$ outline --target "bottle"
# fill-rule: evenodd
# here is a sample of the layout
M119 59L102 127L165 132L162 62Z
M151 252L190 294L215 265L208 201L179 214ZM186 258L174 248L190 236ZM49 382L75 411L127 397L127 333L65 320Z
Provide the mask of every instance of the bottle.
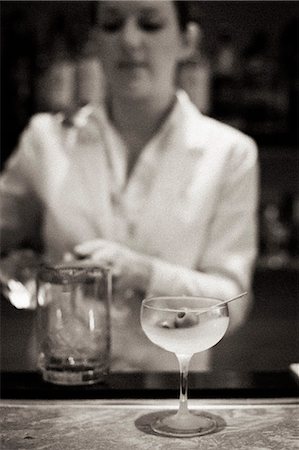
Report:
M299 73L298 69L299 65L298 40L299 18L294 16L290 21L288 21L282 31L280 38L279 45L280 79L284 79L286 82L286 87L288 99L288 108L285 110L286 114L287 128L285 137L292 146L298 147L298 115L299 93Z
M252 36L248 46L244 50L242 54L243 80L242 97L243 113L246 120L246 125L245 132L253 136L257 139L267 139L275 131L273 128L273 116L274 108L272 107L275 96L273 92L273 79L275 72L272 58L269 49L269 38L266 32L262 31L256 31Z
M104 101L105 93L105 81L101 62L98 56L97 46L95 37L92 31L90 31L88 37L86 45L83 48L77 58L76 63L76 101L79 106L83 106L89 103L97 105Z
M231 36L228 31L223 30L220 34L218 40L219 40L214 67L214 71L216 76L221 77L226 77L233 78L235 73L237 62L237 56L235 47Z
M238 53L230 31L224 27L219 34L215 55L213 59L213 79L212 90L213 94L212 98L213 110L213 116L218 119L237 128L242 129L244 128L244 121L242 115L240 112L240 91L241 87L240 78L240 67Z
M70 51L67 39L65 20L64 16L60 16L54 20L53 28L54 32L54 37L51 33L51 43L46 43L39 58L43 62L40 64L45 66L41 72L38 82L36 91L37 103L40 109L47 110L53 112L61 112L74 109L75 105L75 75L76 67Z
M212 74L210 61L202 45L198 45L198 47L190 58L180 64L178 71L178 85L186 91L192 101L203 114L209 114L211 110L211 76Z
M263 241L266 263L269 268L279 268L287 265L289 261L288 243L289 241L289 230L285 223L282 222L280 215L280 205L276 202L270 202L265 205L262 212L261 231L263 237Z

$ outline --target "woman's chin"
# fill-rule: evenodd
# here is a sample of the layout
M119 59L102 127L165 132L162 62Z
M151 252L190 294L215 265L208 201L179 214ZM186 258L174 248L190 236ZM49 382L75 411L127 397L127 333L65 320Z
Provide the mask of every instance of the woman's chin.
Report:
M120 98L128 99L132 99L140 100L148 98L155 91L151 87L151 83L134 79L127 79L125 83L120 84L113 89L114 95Z
M128 88L127 92L125 92L119 93L118 98L129 101L136 101L136 102L140 101L144 101L152 96L150 94L149 92L145 93L146 92L142 91L132 88Z

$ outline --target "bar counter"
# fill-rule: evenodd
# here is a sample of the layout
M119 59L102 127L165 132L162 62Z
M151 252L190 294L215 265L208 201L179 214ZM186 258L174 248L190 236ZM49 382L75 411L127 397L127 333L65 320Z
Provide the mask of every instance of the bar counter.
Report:
M88 386L64 387L43 382L39 374L31 372L6 372L1 375L1 448L14 450L25 449L43 450L48 449L96 450L125 449L230 449L298 449L298 441L295 434L298 421L298 384L294 376L289 372L241 373L228 372L220 373L191 373L189 383L189 408L215 417L218 426L215 432L205 436L189 438L172 438L159 436L152 432L149 424L154 415L162 415L168 410L176 410L178 406L178 373L111 373L104 383Z

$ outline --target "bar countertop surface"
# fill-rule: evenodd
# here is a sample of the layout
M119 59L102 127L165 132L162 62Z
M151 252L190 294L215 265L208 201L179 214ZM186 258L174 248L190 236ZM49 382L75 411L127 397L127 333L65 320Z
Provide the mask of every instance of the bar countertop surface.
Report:
M283 449L298 449L298 384L289 372L277 373L241 374L230 373L216 374L210 373L190 374L189 406L191 410L214 416L217 422L217 430L213 433L205 436L188 438L172 438L159 436L152 432L149 423L154 416L163 415L168 410L176 410L178 406L178 374L144 374L138 373L110 374L105 383L91 386L66 387L51 385L42 381L38 373L3 373L1 377L1 449L21 450L26 449L42 450L47 449L79 450L146 449L247 449L254 450Z

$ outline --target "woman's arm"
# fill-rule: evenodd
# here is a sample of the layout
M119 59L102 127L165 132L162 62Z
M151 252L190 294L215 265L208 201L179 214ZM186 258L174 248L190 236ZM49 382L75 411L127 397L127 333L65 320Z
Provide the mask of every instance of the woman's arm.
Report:
M75 252L78 256L91 259L99 264L111 265L115 273L116 286L121 290L136 289L148 296L155 295L202 295L225 299L232 297L244 291L250 291L250 287L253 267L257 251L257 229L258 179L257 150L253 141L248 138L243 138L231 151L215 211L208 230L198 230L206 234L206 243L205 250L198 258L197 266L192 269L173 264L164 260L137 253L120 244L103 240L97 240L84 243L75 248ZM240 324L245 318L250 302L250 295L248 297L230 305L232 329Z
M160 260L153 261L151 280L148 289L148 294L163 295L177 294L214 296L221 299L227 299L243 291L250 291L252 274L257 253L257 232L258 220L257 216L259 196L259 179L257 155L257 149L254 142L250 138L244 137L232 150L215 212L208 231L205 252L199 256L196 270L192 270L170 264ZM230 307L232 328L240 324L246 316L250 303L250 295L244 300L231 304Z
M34 188L34 172L38 170L34 156L34 142L30 125L22 134L20 140L19 145L7 161L0 178L0 186L1 206L0 219L1 241L1 252L6 253L13 249L17 248L23 244L35 246L39 237L40 224L41 218L41 202Z

